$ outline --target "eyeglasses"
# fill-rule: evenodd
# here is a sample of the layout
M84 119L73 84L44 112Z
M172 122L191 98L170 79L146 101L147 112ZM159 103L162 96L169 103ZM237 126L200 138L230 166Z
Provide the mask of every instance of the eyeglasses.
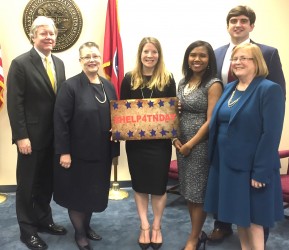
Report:
M95 61L96 60L100 59L102 57L98 55L92 55L94 56L89 56L81 57L79 58L87 62L91 60Z
M231 58L230 61L235 63L239 60L241 62L249 61L250 60L254 60L254 58L239 57L233 57L235 58Z

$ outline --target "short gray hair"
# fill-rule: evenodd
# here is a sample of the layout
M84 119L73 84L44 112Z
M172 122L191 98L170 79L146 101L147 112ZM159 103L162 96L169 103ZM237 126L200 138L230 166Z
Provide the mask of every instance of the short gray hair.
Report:
M31 43L33 43L32 40L32 38L36 38L35 37L38 27L43 26L52 26L54 30L56 37L58 33L58 31L53 19L45 16L38 16L33 22L31 26L29 35Z

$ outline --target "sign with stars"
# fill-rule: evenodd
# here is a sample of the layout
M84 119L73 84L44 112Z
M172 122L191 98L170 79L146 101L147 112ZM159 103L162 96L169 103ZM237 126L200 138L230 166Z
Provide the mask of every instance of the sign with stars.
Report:
M172 97L168 98L137 99L119 100L114 100L110 101L111 120L112 128L112 138L115 140L139 140L162 139L168 139L178 137L179 133L178 101L177 97Z

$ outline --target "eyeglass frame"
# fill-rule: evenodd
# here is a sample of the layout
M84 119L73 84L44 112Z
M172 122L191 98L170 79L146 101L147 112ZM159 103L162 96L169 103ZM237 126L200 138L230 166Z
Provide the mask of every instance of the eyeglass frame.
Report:
M234 63L235 63L239 60L241 62L250 61L248 60L253 60L256 58L250 57L234 57L236 58L231 58L230 61Z
M88 62L92 60L95 61L102 58L101 57L100 55L92 55L90 56L80 57L80 59L85 61Z

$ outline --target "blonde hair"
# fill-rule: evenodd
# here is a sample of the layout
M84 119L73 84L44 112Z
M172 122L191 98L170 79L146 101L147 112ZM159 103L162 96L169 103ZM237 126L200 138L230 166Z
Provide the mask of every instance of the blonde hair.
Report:
M244 43L246 44L241 44L235 47L232 53L231 58L233 58L237 51L241 49L252 52L251 53L253 58L253 62L255 66L255 75L256 77L261 76L266 78L269 73L268 68L263 56L261 49L256 44L248 43Z
M142 73L142 69L143 65L141 61L141 57L144 46L148 43L149 43L153 44L156 48L158 52L159 56L158 61L155 67L151 78L147 85L149 89L157 88L159 91L163 91L164 87L170 82L171 74L166 68L164 62L162 49L160 43L156 38L152 37L146 37L141 40L141 41L139 45L137 54L136 65L132 72L131 71L132 79L132 89L134 90L144 85L144 78Z

